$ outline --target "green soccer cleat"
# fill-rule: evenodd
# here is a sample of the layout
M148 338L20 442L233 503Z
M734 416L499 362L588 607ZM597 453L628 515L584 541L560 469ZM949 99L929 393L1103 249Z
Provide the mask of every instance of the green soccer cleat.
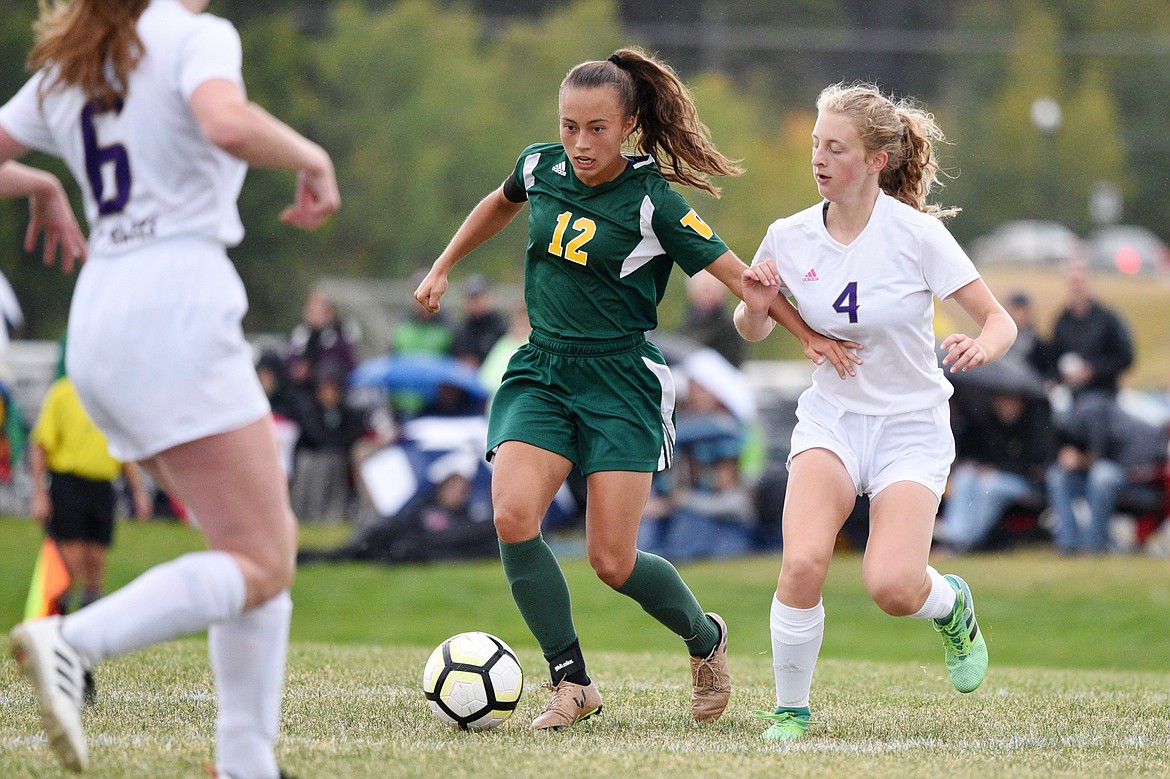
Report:
M757 718L771 721L769 728L761 734L760 739L766 742L782 742L798 740L806 734L810 724L810 710L807 706L797 708L780 708L773 713L762 711L753 711L753 716Z
M963 579L955 575L948 574L943 576L956 591L956 603L950 617L933 620L935 629L943 636L946 665L954 686L959 692L968 693L978 688L985 676L988 665L988 653L986 644L975 617L973 598L969 588Z

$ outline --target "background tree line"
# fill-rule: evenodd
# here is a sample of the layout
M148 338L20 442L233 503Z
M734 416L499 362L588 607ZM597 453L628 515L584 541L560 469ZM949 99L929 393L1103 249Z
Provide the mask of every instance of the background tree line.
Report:
M590 0L478 0L458 3L436 0L300 2L217 0L209 10L235 21L245 41L245 77L251 97L326 147L334 155L345 205L327 229L308 235L280 226L275 217L292 193L291 176L259 171L250 172L240 204L248 235L232 255L250 291L249 330L282 330L296 321L302 297L316 278L329 275L405 278L428 266L477 200L502 181L526 144L557 139L556 92L565 71L581 60L603 58L620 45L640 44L668 59L688 82L719 147L745 164L746 175L722 181L722 199L686 195L740 256L749 260L770 221L806 206L818 197L808 169L816 92L835 80L876 80L888 91L922 99L953 141L941 152L951 178L938 200L964 208L950 228L964 242L1011 218L1057 218L1083 235L1091 226L1086 202L1096 182L1111 181L1126 197L1122 221L1145 225L1165 237L1170 219L1170 136L1164 129L1170 83L1170 7L1162 0L981 0L960 4L906 0L763 4L748 0L684 0L677 2ZM54 337L63 325L73 281L19 250L27 214L23 203L0 203L0 267L14 284L28 317L25 337ZM0 0L0 101L23 84L35 4L28 0ZM504 282L520 280L525 232L522 217L472 259L476 268ZM1053 97L1064 110L1060 129L1045 137L1029 119L1030 105L1039 96ZM32 161L66 175L56 163L35 156Z

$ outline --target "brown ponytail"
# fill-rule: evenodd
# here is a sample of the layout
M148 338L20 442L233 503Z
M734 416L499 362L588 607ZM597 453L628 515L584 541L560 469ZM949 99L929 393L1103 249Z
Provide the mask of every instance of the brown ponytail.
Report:
M88 100L94 100L106 106L112 106L125 97L130 73L142 57L143 48L136 29L136 21L150 0L40 0L40 15L34 26L36 41L28 59L29 68L36 70L51 64L54 68L53 81L43 83L42 94L59 82L80 87ZM107 77L107 62L113 71L113 79Z
M857 129L867 154L885 150L889 161L879 174L879 185L885 193L920 211L942 218L958 214L959 208L945 208L926 202L931 190L939 181L940 169L934 151L935 145L946 141L932 114L906 100L895 100L884 95L872 84L858 83L847 85L838 83L823 90L817 100L818 111L836 113L848 118Z
M718 197L719 190L708 180L708 176L739 175L743 170L720 152L711 141L708 128L700 121L690 92L669 66L635 49L618 49L608 60L586 62L572 68L560 87L594 88L604 86L614 86L628 116L635 116L634 145L636 151L653 156L666 180L700 189Z

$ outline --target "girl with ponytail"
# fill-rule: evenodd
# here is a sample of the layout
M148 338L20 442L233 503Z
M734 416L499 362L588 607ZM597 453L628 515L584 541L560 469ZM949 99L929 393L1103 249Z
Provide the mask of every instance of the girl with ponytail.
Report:
M29 64L36 73L0 110L0 196L29 195L33 201L28 245L43 231L46 262L60 249L67 272L76 258L85 257L70 307L67 369L81 399L118 460L141 462L197 519L210 547L152 568L125 587L75 612L28 621L12 630L12 651L36 689L49 746L66 768L81 773L90 763L81 712L90 669L101 661L166 640L207 630L218 705L216 775L276 779L280 774L275 755L291 609L289 590L294 576L296 528L265 394L259 383L240 323L248 307L244 287L225 251L244 237L236 202L249 164L297 173L294 201L280 216L290 226L315 230L340 204L332 162L325 151L245 97L239 34L229 22L204 13L208 0L43 0ZM87 245L56 178L11 161L33 149L63 158L82 190L90 230Z
M957 212L927 202L940 170L934 152L943 136L930 114L908 101L891 99L870 84L834 85L821 92L812 139L812 172L824 201L771 225L743 281L743 301L736 310L736 324L744 338L760 340L773 328L769 315L789 295L796 299L801 316L821 334L864 344L865 360L846 383L821 366L813 372L813 385L800 397L789 459L789 477L782 519L783 559L770 617L777 697L774 709L757 714L770 723L762 738L768 742L803 738L811 721L809 695L824 628L823 589L835 539L860 493L870 496L870 528L863 573L866 589L881 609L892 615L928 620L942 636L946 666L956 689L969 693L982 682L988 663L987 647L975 617L971 591L959 576L939 574L928 562L934 521L955 453L947 402L953 390L944 372L965 371L1002 357L1015 339L1017 328L939 218ZM938 363L932 329L933 298L956 300L980 327L978 336L956 333L944 338L942 367Z
M727 627L719 616L704 611L670 562L636 550L637 530L655 472L670 466L674 445L674 388L662 354L643 335L657 326L657 306L676 263L690 276L706 270L739 295L744 265L669 182L718 194L709 177L738 174L740 169L714 146L686 87L668 66L635 50L623 48L604 60L585 62L570 70L559 91L560 143L536 143L523 151L504 183L475 207L414 293L419 304L436 312L453 266L504 227L529 203L530 209L524 292L533 333L513 357L491 407L487 447L494 462L492 495L504 571L517 604L549 663L552 698L531 726L539 730L568 727L601 711L601 692L588 673L572 617L568 587L558 563L540 531L545 511L572 468L578 465L588 481L587 553L600 580L633 600L686 643L692 670L692 717L701 722L720 717L732 691L727 666ZM800 338L810 359L829 361L843 377L851 360L846 346L810 331L790 305L777 306L777 318Z

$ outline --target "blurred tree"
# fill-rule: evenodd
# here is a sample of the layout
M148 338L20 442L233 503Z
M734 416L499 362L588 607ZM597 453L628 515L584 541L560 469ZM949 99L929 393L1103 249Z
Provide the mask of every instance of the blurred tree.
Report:
M382 12L371 12L349 2L338 7L331 33L318 48L331 122L321 132L337 158L345 205L336 220L338 239L330 261L351 272L385 276L407 276L428 266L474 205L506 177L526 144L557 139L556 91L567 69L581 59L605 56L619 41L612 3L591 1L571 5L538 22L512 24L489 44L481 42L477 20L466 11L445 9L427 0L408 0ZM483 247L474 260L478 269L509 265L511 277L519 274L523 230ZM559 35L564 29L591 29L589 37Z
M1016 45L998 82L990 82L982 95L969 95L959 111L956 127L943 127L957 142L952 151L952 170L958 174L949 187L945 199L965 209L955 224L955 234L962 239L986 232L1000 222L1013 219L1056 219L1083 233L1088 227L1088 192L1094 182L1107 179L1117 182L1125 168L1116 112L1098 69L1090 67L1077 72L1059 52L1060 28L1054 14L1033 8L1020 21ZM1033 118L1033 105L1040 99L1052 100L1061 112L1055 126L1046 126Z
M278 171L251 169L238 202L246 232L243 242L229 252L248 290L250 306L245 325L246 329L288 329L298 320L302 300L324 266L338 267L337 274L344 273L344 254L335 250L338 233L336 219L315 232L299 231L279 223L279 212L291 202L296 182L292 174ZM334 120L323 95L325 85L318 64L319 54L313 47L314 39L303 30L295 10L268 13L240 30L244 49L244 76L250 98L335 154L326 142L327 130ZM349 205L344 181L340 182L344 207Z
M1107 75L1106 87L1117 102L1130 181L1123 207L1122 222L1148 226L1170 243L1170 199L1166 195L1170 174L1170 134L1166 131L1170 110L1167 98L1170 93L1170 44L1170 5L1163 0L1128 0L1122 4L1114 0L1096 0L1092 4L1095 28L1110 36L1109 40L1124 42L1132 32L1161 33L1163 45L1160 51L1152 48L1141 52L1099 57L1100 66Z
M232 256L251 293L250 330L279 330L293 324L307 288L322 274L405 278L428 265L476 202L505 178L524 145L557 139L556 91L567 69L581 60L602 58L619 45L642 42L674 65L693 91L719 148L744 161L745 176L721 181L725 196L718 201L688 190L687 196L744 259L750 259L768 223L815 201L808 161L813 102L821 87L838 80L876 79L885 90L922 98L955 143L940 150L945 169L959 174L937 200L965 208L950 227L964 241L1007 219L1056 215L1081 232L1087 229L1086 196L1094 181L1110 180L1127 195L1123 218L1170 237L1170 134L1165 133L1170 77L1165 36L1170 33L1170 6L1163 0L973 0L958 5L915 0L801 0L780 4L741 0L685 0L681 2L610 0L255 0L216 0L209 10L235 21L245 41L245 77L253 99L321 143L335 156L344 208L323 232L302 235L276 221L292 192L291 175L251 172L239 202L248 234ZM27 312L26 336L54 337L63 325L73 281L19 250L28 214L24 203L0 200L0 268L12 281ZM0 102L23 84L36 3L0 0ZM523 217L472 257L474 268L506 282L519 280L525 236ZM1047 145L1029 118L1031 103L1046 94L1062 106L1062 126ZM34 154L27 160L60 174L80 207L77 189L58 163ZM782 44L746 48L729 34L752 40Z
M25 324L18 336L39 335L52 339L63 332L75 276L65 276L59 268L43 266L39 244L36 252L27 254L21 250L28 219L27 201L0 199L0 269L12 284L25 314ZM14 0L0 0L0 14L5 22L0 27L0 103L22 86L30 75L24 64L33 40L31 25L36 13L36 4ZM33 154L28 157L27 162L50 170L58 176L73 199L77 213L81 214L80 193L62 164L43 155Z

